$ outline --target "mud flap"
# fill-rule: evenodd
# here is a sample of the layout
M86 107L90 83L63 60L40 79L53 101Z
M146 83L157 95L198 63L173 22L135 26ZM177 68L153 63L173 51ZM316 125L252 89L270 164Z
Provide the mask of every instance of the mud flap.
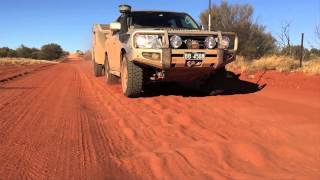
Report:
M166 48L162 49L162 68L165 70L169 69L171 66L171 49L169 48Z
M215 67L217 69L221 68L223 66L224 62L224 50L220 48L218 49L217 50L217 56L218 62Z

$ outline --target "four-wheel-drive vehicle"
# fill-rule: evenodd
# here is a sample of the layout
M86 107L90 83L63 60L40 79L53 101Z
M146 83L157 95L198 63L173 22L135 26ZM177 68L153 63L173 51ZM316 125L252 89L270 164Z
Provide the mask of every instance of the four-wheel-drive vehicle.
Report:
M92 57L94 72L95 76L100 76L104 74L108 83L112 83L121 77L122 90L125 96L130 97L138 97L143 90L144 84L156 81L196 81L214 76L225 71L225 65L235 60L238 43L238 39L236 33L219 31L215 32L204 30L196 23L192 17L185 13L161 11L131 11L131 7L127 5L119 5L121 15L116 21L110 24L96 24L93 28L93 40Z

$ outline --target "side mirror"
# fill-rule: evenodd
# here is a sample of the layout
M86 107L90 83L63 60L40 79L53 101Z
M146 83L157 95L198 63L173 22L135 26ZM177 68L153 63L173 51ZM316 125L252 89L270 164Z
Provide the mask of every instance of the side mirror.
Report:
M117 31L121 29L121 24L118 22L114 22L110 24L110 29L113 31Z

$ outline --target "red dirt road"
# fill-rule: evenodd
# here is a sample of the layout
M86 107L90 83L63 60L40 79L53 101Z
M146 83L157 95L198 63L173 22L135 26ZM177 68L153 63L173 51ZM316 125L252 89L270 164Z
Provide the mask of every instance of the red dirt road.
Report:
M255 82L261 77L260 83L267 83L266 87L260 91L246 94L233 93L229 95L200 97L193 96L169 95L164 96L160 94L134 99L125 98L122 94L120 84L110 86L105 84L104 77L98 78L93 77L90 63L76 58L4 83L0 84L0 179L319 179L320 175L320 77L300 74L283 74L272 72L257 75L251 81Z

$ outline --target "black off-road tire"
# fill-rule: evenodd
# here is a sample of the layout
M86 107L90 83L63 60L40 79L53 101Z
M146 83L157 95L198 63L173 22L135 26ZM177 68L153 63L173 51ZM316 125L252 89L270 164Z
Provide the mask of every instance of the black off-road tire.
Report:
M220 95L224 93L224 86L226 79L227 81L226 75L227 77L227 72L225 68L223 66L222 68L213 73L207 78L203 79L203 81L201 81L199 87L198 86L198 91L202 94L212 96Z
M104 67L100 64L97 64L93 59L93 67L94 75L97 77L102 76L103 68Z
M131 98L135 98L140 96L142 91L143 83L144 79L143 78L143 68L140 67L131 61L128 61L125 55L123 55L123 59L121 69L121 81L123 93L126 96Z
M110 68L108 58L108 56L106 56L105 59L104 67L104 71L106 79L107 84L113 84L117 82L118 81L118 77L117 76L112 74L110 71L111 71Z
M213 88L209 93L210 96L215 96L223 94L225 91L225 83L227 79L227 72L225 68L226 67L223 67L218 70L217 71L213 76Z

